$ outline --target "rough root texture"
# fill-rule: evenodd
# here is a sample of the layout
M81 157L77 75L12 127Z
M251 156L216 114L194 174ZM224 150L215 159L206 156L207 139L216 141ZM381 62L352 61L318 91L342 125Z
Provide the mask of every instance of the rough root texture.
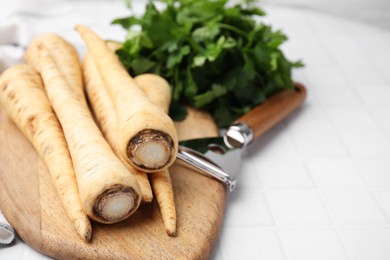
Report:
M136 202L138 201L138 195L132 188L128 187L124 188L122 185L117 185L101 194L97 199L93 209L95 216L100 219L104 222L109 223L113 223L118 222L127 218L134 212L137 206Z
M174 146L173 141L170 136L163 132L151 129L147 129L140 132L130 141L128 146L127 153L130 159L138 166L146 170L157 170L162 168L170 161Z

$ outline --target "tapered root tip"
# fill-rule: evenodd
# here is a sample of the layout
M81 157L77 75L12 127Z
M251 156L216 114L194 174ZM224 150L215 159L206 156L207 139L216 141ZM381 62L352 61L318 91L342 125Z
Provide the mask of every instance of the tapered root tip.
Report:
M142 131L135 136L130 142L128 146L127 153L128 156L135 165L136 166L144 170L158 170L164 168L170 162L174 147L174 145L171 137L165 133L155 130L148 129Z
M176 235L176 228L174 227L169 227L171 228L166 228L166 233L170 236L175 237Z
M92 235L92 228L89 220L88 217L85 216L85 218L80 218L75 221L75 226L77 231L83 240L87 241L88 243L91 239Z
M94 213L95 217L99 219L103 223L115 223L123 220L127 218L138 208L140 199L138 194L131 188L113 187L100 195L95 204L94 209Z
M170 211L162 211L163 221L165 227L166 233L170 236L176 236L176 214L174 209ZM171 216L168 216L169 215Z

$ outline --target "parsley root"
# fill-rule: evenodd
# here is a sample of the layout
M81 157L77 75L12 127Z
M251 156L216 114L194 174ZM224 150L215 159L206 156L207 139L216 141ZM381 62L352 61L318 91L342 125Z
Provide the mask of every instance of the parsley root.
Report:
M118 152L116 134L117 120L114 106L105 86L99 74L92 58L88 51L84 58L82 66L86 85L86 92L98 122L104 135L115 151ZM168 169L150 174L150 180L159 206L166 232L170 235L176 235L176 213L172 186ZM135 77L134 79L138 86L145 92L152 103L161 108L167 113L171 96L169 84L162 78L157 75L151 74L146 74ZM138 179L143 197L144 202L146 199L152 200L152 194L149 182L146 178L146 184L143 180ZM113 52L122 45L114 42L107 42L107 45ZM145 189L147 192L145 195Z
M153 194L146 173L137 170L125 160L123 158L119 151L117 135L118 123L117 117L114 105L103 81L89 52L87 52L83 60L82 69L85 81L85 85L86 93L88 97L90 105L102 132L107 141L113 149L114 153L121 159L130 172L132 172L136 178L140 187L142 198L142 202L145 203L151 202L153 198Z
M157 201L160 209L161 214L165 229L168 235L172 236L176 236L176 211L174 199L174 195L169 171L166 169L149 175L151 182L155 195Z
M79 99L85 102L85 97L83 91L83 81L79 63L79 57L77 52L75 48L68 42L61 37L53 33L45 33L34 38L27 49L25 55L25 59L27 63L32 64L40 73L40 67L37 63L41 60L38 57L39 53L38 48L39 45L43 45L50 53L58 67L60 71L64 76L66 80L69 85L77 95Z
M160 210L165 228L168 235L175 236L176 234L176 211L173 190L169 171L166 169L149 175L150 179ZM168 82L163 78L154 74L142 74L134 78L134 79L138 86L145 92L149 99L165 113L168 113L171 99L171 91Z
M117 112L118 124L118 140L119 150L123 157L139 170L150 172L155 172L167 168L173 163L176 158L178 150L178 140L175 127L170 117L153 104L150 101L145 94L136 84L133 79L124 68L120 61L114 53L110 51L105 42L91 30L84 26L79 25L75 28L80 34L87 46L112 99Z
M97 127L88 108L78 94L66 79L63 69L58 68L62 65L56 62L52 53L56 52L56 46L49 49L43 44L38 43L36 50L37 54L34 63L41 74L46 92L50 102L61 124L70 152L75 170L81 202L85 211L89 217L99 222L106 223L114 223L127 218L137 209L140 204L141 198L139 186L135 178L115 155ZM81 71L79 63L77 69Z
M42 81L38 73L30 65L18 65L9 69L2 74L0 80L0 100L3 107L6 111L8 115L33 145L47 167L52 178L59 197L66 212L80 236L85 240L90 240L92 230L90 222L82 207L80 200L73 166L66 141L60 124L54 112L44 91Z

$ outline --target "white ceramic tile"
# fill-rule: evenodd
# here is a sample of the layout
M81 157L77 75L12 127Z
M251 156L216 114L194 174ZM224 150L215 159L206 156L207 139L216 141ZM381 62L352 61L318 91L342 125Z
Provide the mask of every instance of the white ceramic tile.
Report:
M324 50L323 46L320 40L316 38L316 36L312 34L312 37L308 38L303 38L298 35L294 35L294 37L290 38L288 48L289 46L290 53L293 49L295 53L299 53L301 55L290 55L289 59L300 59L307 67L314 66L332 66L336 64L335 60L328 54L326 50Z
M225 260L248 259L261 259L280 260L285 259L284 251L277 233L275 230L256 228L226 228L222 230L223 236L221 240L221 247L223 258Z
M390 56L390 52L381 50L382 51L378 50L374 53L370 52L372 53L369 54L372 61L370 64L378 70L387 81L388 85L390 82L390 77L388 68L389 64L386 62L389 60Z
M259 173L262 175L266 185L270 188L313 188L314 186L313 182L303 163L297 160L288 160L277 159L273 160L263 160L260 165L261 170Z
M330 105L341 104L339 105L354 104L361 104L360 99L348 85L350 84L337 66L309 66L302 69L305 73L307 79L308 97L315 95L315 104Z
M287 59L293 62L300 61L304 63L306 66L306 61L304 57L304 49L303 51L302 46L298 41L297 43L293 42L289 42L281 46L281 50L284 54ZM305 68L294 68L293 71L301 71ZM294 72L293 75L295 75Z
M373 119L376 123L381 129L386 131L390 131L390 121L389 117L390 113L390 106L386 107L368 106L368 109Z
M320 96L319 95L315 89L316 88L312 88L313 84L311 84L308 80L302 83L306 84L305 85L307 89L307 93L306 98L304 102L301 106L297 111L305 109L305 106L313 104L321 104L320 101L322 97Z
M326 106L343 105L358 105L362 103L360 99L355 93L355 92L345 86L340 88L340 87L332 85L330 85L326 87L317 88L313 89L311 95L315 94L317 98L319 104Z
M243 157L240 173L237 177L237 184L236 188L239 189L255 188L259 188L263 186L260 179L257 173L258 171L255 161L247 157L247 158Z
M307 75L307 77L310 82L310 88L313 89L319 89L317 90L323 89L332 88L337 88L341 90L348 86L348 82L343 75L339 69L335 66L309 66L304 68ZM336 91L333 95L339 95Z
M308 83L306 72L306 68L300 68L292 70L292 77L294 81L299 82L303 84L307 87L311 87L309 86L307 86L307 81Z
M384 156L390 156L390 145L389 141L383 134L379 133L348 133L344 132L340 134L342 134L342 138L349 151L352 155L361 157Z
M319 130L324 129L330 131L332 130L333 126L325 113L322 108L313 103L306 102L301 108L299 112L290 117L285 120L290 130L294 132L307 132Z
M390 84L390 74L388 68L389 65L387 61L388 61L390 57L390 53L387 51L382 51L381 54L371 54L370 58L374 61L371 64L377 68L380 73L381 71L382 76L386 78L387 82L387 84Z
M347 151L339 136L335 130L334 126L324 111L319 107L314 104L306 103L297 116L286 119L289 129L297 147L303 154L308 156L325 155L346 155Z
M231 193L229 195L228 200L225 212L225 217L223 225L225 227L250 227L269 226L273 226L274 224L273 218L263 192L258 189L236 189Z
M383 203L385 206L386 207L390 210L390 189L384 189L379 192L382 199Z
M359 169L353 159L349 157L325 157L327 158L313 159L308 161L307 164L309 169L312 174L314 174L319 183L320 186L324 188L365 188L366 184L364 180L361 176Z
M375 53L379 55L378 50L382 51L387 49L390 43L390 35L388 31L378 28L371 26L363 24L359 24L359 26L355 26L357 25L352 23L345 25L348 30L348 34L355 39L355 40L363 50L371 55ZM377 49L372 47L374 43Z
M346 238L346 243L353 255L353 259L360 260L382 260L389 259L390 253L390 248L389 244L390 238L390 228L386 227L381 227L379 228L359 228L343 230L343 234Z
M376 123L372 118L371 114L364 107L358 106L339 106L335 107L331 107L326 109L326 113L338 131L346 133L367 133L378 132L378 127Z
M388 142L390 143L390 130L388 130L384 132L384 135Z
M319 12L307 12L305 15L308 21L308 23L316 34L320 35L325 34L323 35L331 34L329 33L336 35L341 35L345 34L344 20L338 19L337 17L325 15L323 13Z
M381 209L379 204L371 194L370 192L362 190L354 191L343 191L326 191L326 201L331 208L335 222L345 225L368 225L373 224L380 225L384 225L388 224L388 220Z
M346 65L364 65L368 63L367 59L362 53L361 49L351 37L345 34L325 33L321 33L320 36L322 42L332 57L336 60L337 64Z
M256 158L272 157L285 158L296 158L298 155L298 151L288 131L286 123L283 121L277 125L251 144L247 149L249 152L249 156ZM256 164L261 165L262 160L257 160L259 161L255 161Z
M296 145L301 153L306 156L312 157L313 156L320 156L333 155L338 156L347 155L348 151L337 133L331 127L328 129L313 129L307 128L305 129L302 125L302 131L298 131L297 129L292 130L292 136Z
M303 40L313 43L306 46L312 46L316 49L320 43L316 37L312 32L312 29L307 22L303 15L292 20L287 18L291 15L287 14L286 16L284 12L279 13L279 9L277 13L270 13L270 17L266 18L265 17L265 21L272 21L273 28L280 28L283 32L289 39L288 41L281 45L281 49L282 49L287 58L294 61L299 59L303 60L307 64L329 64L331 61L326 55L322 54L317 55L317 57L306 59L306 57L311 56L307 54L313 50L306 50L303 48ZM308 35L313 35L310 38L306 37Z
M378 85L385 84L388 82L385 76L374 66L369 61L364 64L339 64L339 70L348 81L348 87L354 90L357 87L363 87L361 86L367 87L373 85Z
M308 27L307 19L306 18L306 13L308 13L304 10L292 10L291 8L284 6L281 5L276 8L274 6L266 5L262 5L264 9L267 13L267 16L263 18L265 21L270 22L277 22L286 21L285 27L291 24L290 27L298 29L302 27Z
M389 220L390 218L390 189L385 189L377 192L378 194L379 199L384 210Z
M382 30L381 28L372 26L367 24L359 23L345 23L344 25L347 32L350 36L354 38L354 39L364 51L371 55L373 53L377 53L377 50L386 50L390 43L389 39L390 36L388 30ZM378 49L374 48L373 47L374 42Z
M352 26L350 32L354 32L352 36L370 59L370 63L368 64L382 73L382 76L386 78L388 83L390 82L390 76L388 72L388 62L387 62L390 58L390 54L388 46L390 45L390 37L388 31L380 30L376 28L371 27L365 28L363 24L361 31L359 33L356 27ZM375 48L372 47L375 46Z
M390 144L390 128L389 130L385 130L383 133L386 138Z
M390 105L390 84L388 85L381 86L369 85L362 87L356 88L356 90L358 94L365 104L369 105L380 106L385 106L389 107Z
M333 229L313 228L309 229L307 228L292 228L288 229L283 229L283 240L289 260L312 260L314 259L319 260L343 260L348 258L340 239L337 233Z
M385 161L378 158L376 159L362 159L358 161L358 164L361 170L365 176L369 179L371 184L375 187L386 188L390 188L390 163L389 161Z
M282 225L325 225L330 223L329 215L318 193L317 192L301 190L292 190L275 190L269 191L271 204L275 215L275 220Z

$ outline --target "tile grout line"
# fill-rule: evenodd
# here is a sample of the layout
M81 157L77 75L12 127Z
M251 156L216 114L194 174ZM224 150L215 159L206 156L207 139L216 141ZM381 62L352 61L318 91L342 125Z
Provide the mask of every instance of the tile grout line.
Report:
M308 159L307 157L303 158L301 157L303 161L305 169L307 170L312 179L321 200L321 202L326 209L327 214L331 222L332 228L339 238L344 252L348 259L353 259L353 255L350 248L346 242L347 242L342 234L339 229L339 224L335 217L334 209L331 206L327 200L325 192L320 183L317 176L311 172L307 164ZM329 116L326 112L325 106L323 104L319 104L318 107L323 113L325 117L332 126L334 130L336 131L337 137L342 145L346 150L348 155L350 155L350 150L340 135L340 133L334 129L335 128L334 123L330 120ZM337 65L338 63L326 46L311 23L309 23L308 26L326 51L331 60ZM353 91L357 97L360 102L362 102L361 98L357 95L356 91ZM342 76L347 82L349 82L343 74Z
M314 29L312 24L309 24L309 26L314 34L318 37L317 38L322 45L322 46L326 51L331 60L334 62L333 66L334 66L339 70L341 69L338 62L329 50L329 48L323 43L321 38L317 31L317 30ZM357 92L355 88L351 88L349 85L353 84L349 80L345 75L344 73L340 73L340 76L347 82L351 84L348 84L348 89L350 89L355 95L355 96L360 103L364 105L363 101L360 96ZM343 26L344 30L345 32L345 26ZM349 34L348 36L350 37Z
M324 188L322 186L318 178L315 174L311 173L306 160L304 160L304 165L307 170L312 178L317 192L321 199L321 202L326 209L327 214L331 222L331 225L329 225L329 228L333 228L332 229L336 234L339 239L347 259L353 259L352 255L347 245L345 240L342 235L339 229L340 225L336 219L333 207L331 206L327 200L326 196L326 192Z
M293 259L289 256L291 255L289 252L288 248L286 246L286 240L281 229L282 229L277 216L275 208L272 205L268 185L265 179L263 174L261 174L265 172L262 169L261 165L257 164L255 164L256 168L260 171L256 171L259 173L258 176L260 180L263 185L263 191L265 199L268 205L267 205L271 214L275 226L275 230L278 236L278 239L282 248L283 252L283 256L284 256L286 260L288 260Z
M368 54L362 46L360 42L356 37L356 35L348 35L354 40L361 51L364 55L365 58L369 61L370 61L370 65L372 65L376 68L375 69L382 77L389 85L390 83L390 81L388 77L382 71L379 67L377 63L369 56L372 56Z
M371 179L363 173L356 157L360 157L354 155L348 146L345 142L340 133L340 131L336 126L332 119L329 116L326 110L323 110L323 107L320 103L321 109L324 113L324 116L329 120L327 120L332 126L332 127L340 140L340 141L348 152L348 155L353 162L357 169L358 169L357 174L361 177L365 184L365 190L370 193L370 194L373 198L375 202L378 206L385 217L386 217L387 221L390 221L390 219L383 205L380 200L378 202L378 197L374 194L375 189ZM371 119L375 122L377 122L372 116L368 108L363 101L361 105L364 109L369 114ZM383 131L384 131L378 124L378 128L380 128L380 133L384 136Z
M389 226L390 224L390 216L387 212L386 210L387 206L383 203L382 198L377 194L379 189L373 182L371 178L370 178L366 175L357 161L357 158L352 158L355 160L353 160L358 170L358 174L363 178L366 183L367 187L367 190L373 198L376 203L385 217L388 223Z

